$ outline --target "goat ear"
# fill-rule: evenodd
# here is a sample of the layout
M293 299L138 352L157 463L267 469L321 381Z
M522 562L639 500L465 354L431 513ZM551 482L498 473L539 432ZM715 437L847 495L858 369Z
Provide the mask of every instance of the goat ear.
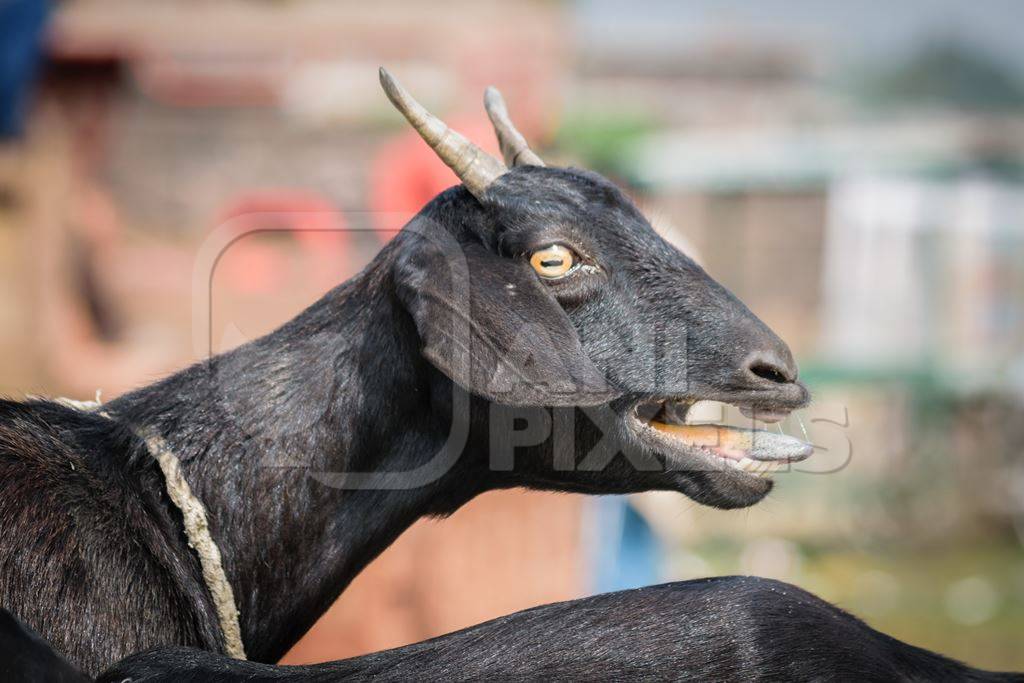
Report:
M571 321L527 263L495 256L477 244L440 243L431 240L413 238L414 242L396 264L397 293L414 320L421 338L423 355L444 374L471 393L507 405L569 406L602 404L618 395L584 351Z

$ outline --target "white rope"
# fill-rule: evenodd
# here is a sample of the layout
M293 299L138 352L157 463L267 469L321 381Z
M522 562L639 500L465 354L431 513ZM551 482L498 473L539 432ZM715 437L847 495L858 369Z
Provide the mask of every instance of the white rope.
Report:
M189 546L195 551L200 561L204 579L213 599L223 634L226 654L237 659L247 659L242 641L239 619L240 614L236 606L232 588L223 569L221 553L210 532L205 508L202 503L193 493L181 471L180 462L163 438L154 432L148 431L141 434L151 455L157 460L164 475L169 497L181 511Z
M52 399L48 399L42 396L28 395L27 398L37 400L49 400L67 407L85 412L96 412L100 415L109 419L109 415L105 412L99 410L101 403L101 390L97 389L94 400L78 400L65 397L59 397Z
M236 659L247 659L241 635L240 614L235 602L232 588L223 568L222 557L218 547L211 534L205 508L201 501L195 496L181 471L180 461L161 436L152 430L145 430L138 435L143 439L151 456L157 461L163 474L168 495L181 512L188 543L199 559L204 580L213 600L222 632L226 654ZM95 401L79 401L62 397L53 400L58 403L84 412L94 412L109 419L110 415L99 409L101 405L98 390Z

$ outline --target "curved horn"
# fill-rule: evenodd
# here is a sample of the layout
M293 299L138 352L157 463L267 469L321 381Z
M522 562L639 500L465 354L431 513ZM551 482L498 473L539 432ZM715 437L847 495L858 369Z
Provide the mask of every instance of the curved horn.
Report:
M381 85L390 100L446 165L452 169L470 192L478 199L482 198L488 186L508 169L502 163L449 127L442 121L430 113L411 96L391 75L385 68L381 67L379 72Z
M516 129L511 120L503 97L495 87L491 86L485 90L484 103L486 111L494 127L501 151L508 166L524 165L545 166L544 162L531 150L522 134Z

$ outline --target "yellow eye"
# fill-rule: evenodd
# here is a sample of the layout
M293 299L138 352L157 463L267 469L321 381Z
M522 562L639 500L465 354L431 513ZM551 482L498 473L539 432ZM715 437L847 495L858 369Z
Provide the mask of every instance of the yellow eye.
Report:
M543 278L555 279L565 276L573 267L575 263L575 255L572 250L562 245L555 244L531 253L530 262L535 271Z

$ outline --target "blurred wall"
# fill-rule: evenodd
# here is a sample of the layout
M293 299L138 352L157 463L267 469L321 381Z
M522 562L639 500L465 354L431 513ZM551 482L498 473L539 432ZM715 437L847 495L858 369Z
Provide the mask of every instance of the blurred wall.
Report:
M500 85L519 125L547 160L595 168L627 187L666 237L701 252L703 264L792 345L817 400L781 428L813 440L818 451L802 470L783 474L772 497L754 509L727 513L700 508L676 496L642 496L633 502L660 542L663 559L650 572L665 579L740 572L783 577L838 603L896 636L991 668L1024 668L1019 635L1024 629L1024 460L1017 428L1024 413L1024 66L1013 1L968 8L952 2L915 2L878 13L848 2L608 2L356 3L303 0L289 3L78 0L57 5L47 34L48 59L22 138L0 145L0 392L107 398L269 331L364 265L408 216L455 179L405 126L378 90L375 67L386 63L432 108L481 145L495 147L479 101L485 84ZM590 542L611 535L581 497L505 492L485 495L447 520L420 522L360 577L286 661L317 661L402 644L535 604L584 595L596 585ZM271 228L272 232L241 237L220 258L206 290L193 285L211 234Z

